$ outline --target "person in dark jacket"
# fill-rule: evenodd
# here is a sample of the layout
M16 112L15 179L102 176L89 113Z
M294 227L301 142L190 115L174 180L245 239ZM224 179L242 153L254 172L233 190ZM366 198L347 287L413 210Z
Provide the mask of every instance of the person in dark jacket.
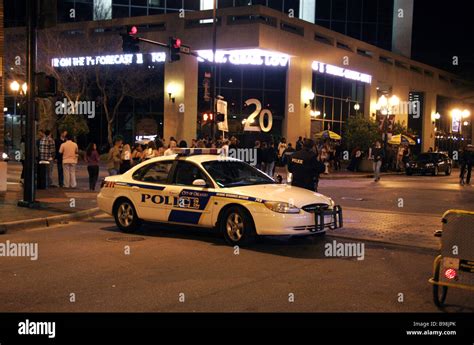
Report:
M465 149L463 151L460 158L461 163L460 172L460 184L462 185L466 184L470 184L471 174L472 170L472 166L474 162L474 146L472 145L467 145Z
M292 181L292 185L314 191L317 191L317 183L319 180L319 176L325 169L324 164L318 160L317 156L312 149L314 144L313 140L306 139L303 145L303 149L292 154L288 169L293 175Z
M384 155L383 149L379 140L375 141L375 146L369 149L369 159L373 160L374 180L377 183L380 179L380 172Z
M64 131L61 131L60 136L56 139L55 143L56 153L56 158L58 174L58 183L60 187L64 187L64 174L62 162L62 155L59 151L60 146L64 143L66 142L66 140L68 132L66 130L62 130Z

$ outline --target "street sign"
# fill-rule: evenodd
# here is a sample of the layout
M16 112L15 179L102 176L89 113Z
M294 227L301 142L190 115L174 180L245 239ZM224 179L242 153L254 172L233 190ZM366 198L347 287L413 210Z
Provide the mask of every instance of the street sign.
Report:
M191 48L188 46L181 44L180 48L180 52L182 53L189 54L191 52Z
M228 132L227 110L227 102L223 100L219 99L217 101L217 113L219 114L223 114L224 116L224 121L217 123L219 131Z

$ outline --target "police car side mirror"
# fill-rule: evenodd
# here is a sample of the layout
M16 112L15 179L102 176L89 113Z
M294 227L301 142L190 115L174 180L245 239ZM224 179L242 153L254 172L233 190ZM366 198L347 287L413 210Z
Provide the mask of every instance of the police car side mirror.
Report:
M202 187L206 187L207 185L206 181L202 179L197 179L195 180L194 180L192 184L193 186Z

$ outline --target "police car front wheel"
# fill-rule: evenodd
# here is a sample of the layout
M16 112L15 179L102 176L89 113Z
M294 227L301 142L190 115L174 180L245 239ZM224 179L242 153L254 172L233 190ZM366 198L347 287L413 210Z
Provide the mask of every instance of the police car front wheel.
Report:
M135 209L133 205L130 201L126 199L122 199L117 202L114 209L114 215L115 221L120 230L127 232L132 232L136 231L140 227L141 223L138 217Z
M227 242L232 245L245 245L254 242L256 235L255 228L251 216L244 210L240 207L231 207L225 211L221 218L220 227L223 234Z

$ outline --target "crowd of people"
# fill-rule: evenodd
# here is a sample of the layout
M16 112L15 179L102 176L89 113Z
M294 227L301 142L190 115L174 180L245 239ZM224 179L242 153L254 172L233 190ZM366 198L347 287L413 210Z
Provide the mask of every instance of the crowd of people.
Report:
M168 139L158 137L154 140L138 142L133 144L125 143L123 136L115 136L112 145L106 155L106 167L109 175L122 174L135 165L152 158L163 156L172 155L175 148L220 148L226 156L231 149L252 148L256 151L256 167L270 176L281 180L281 176L275 173L277 167L282 167L294 184L316 191L318 187L319 175L342 170L341 161L349 158L347 170L357 172L363 157L373 161L374 181L379 182L383 161L387 170L402 171L409 160L412 153L408 145L389 146L384 150L380 141L376 141L367 154L357 147L352 150L350 157L344 155L340 141L322 140L318 142L301 137L296 140L295 145L282 138L277 143L272 140L257 140L252 147L242 147L237 137L233 136L227 139L222 137L213 141L210 137L194 139L189 143L172 137ZM57 168L58 182L59 187L70 188L77 188L76 168L79 158L79 148L67 131L62 131L57 139L53 138L50 130L39 131L36 147L38 163L48 163L48 186L55 186L52 178L55 164ZM96 143L89 143L82 158L86 164L89 177L89 190L95 191L98 179L101 157ZM460 178L461 184L470 183L471 171L474 160L472 150L466 149L461 154L460 161L461 173ZM21 161L24 162L25 138L21 140ZM22 171L22 180L25 175Z

